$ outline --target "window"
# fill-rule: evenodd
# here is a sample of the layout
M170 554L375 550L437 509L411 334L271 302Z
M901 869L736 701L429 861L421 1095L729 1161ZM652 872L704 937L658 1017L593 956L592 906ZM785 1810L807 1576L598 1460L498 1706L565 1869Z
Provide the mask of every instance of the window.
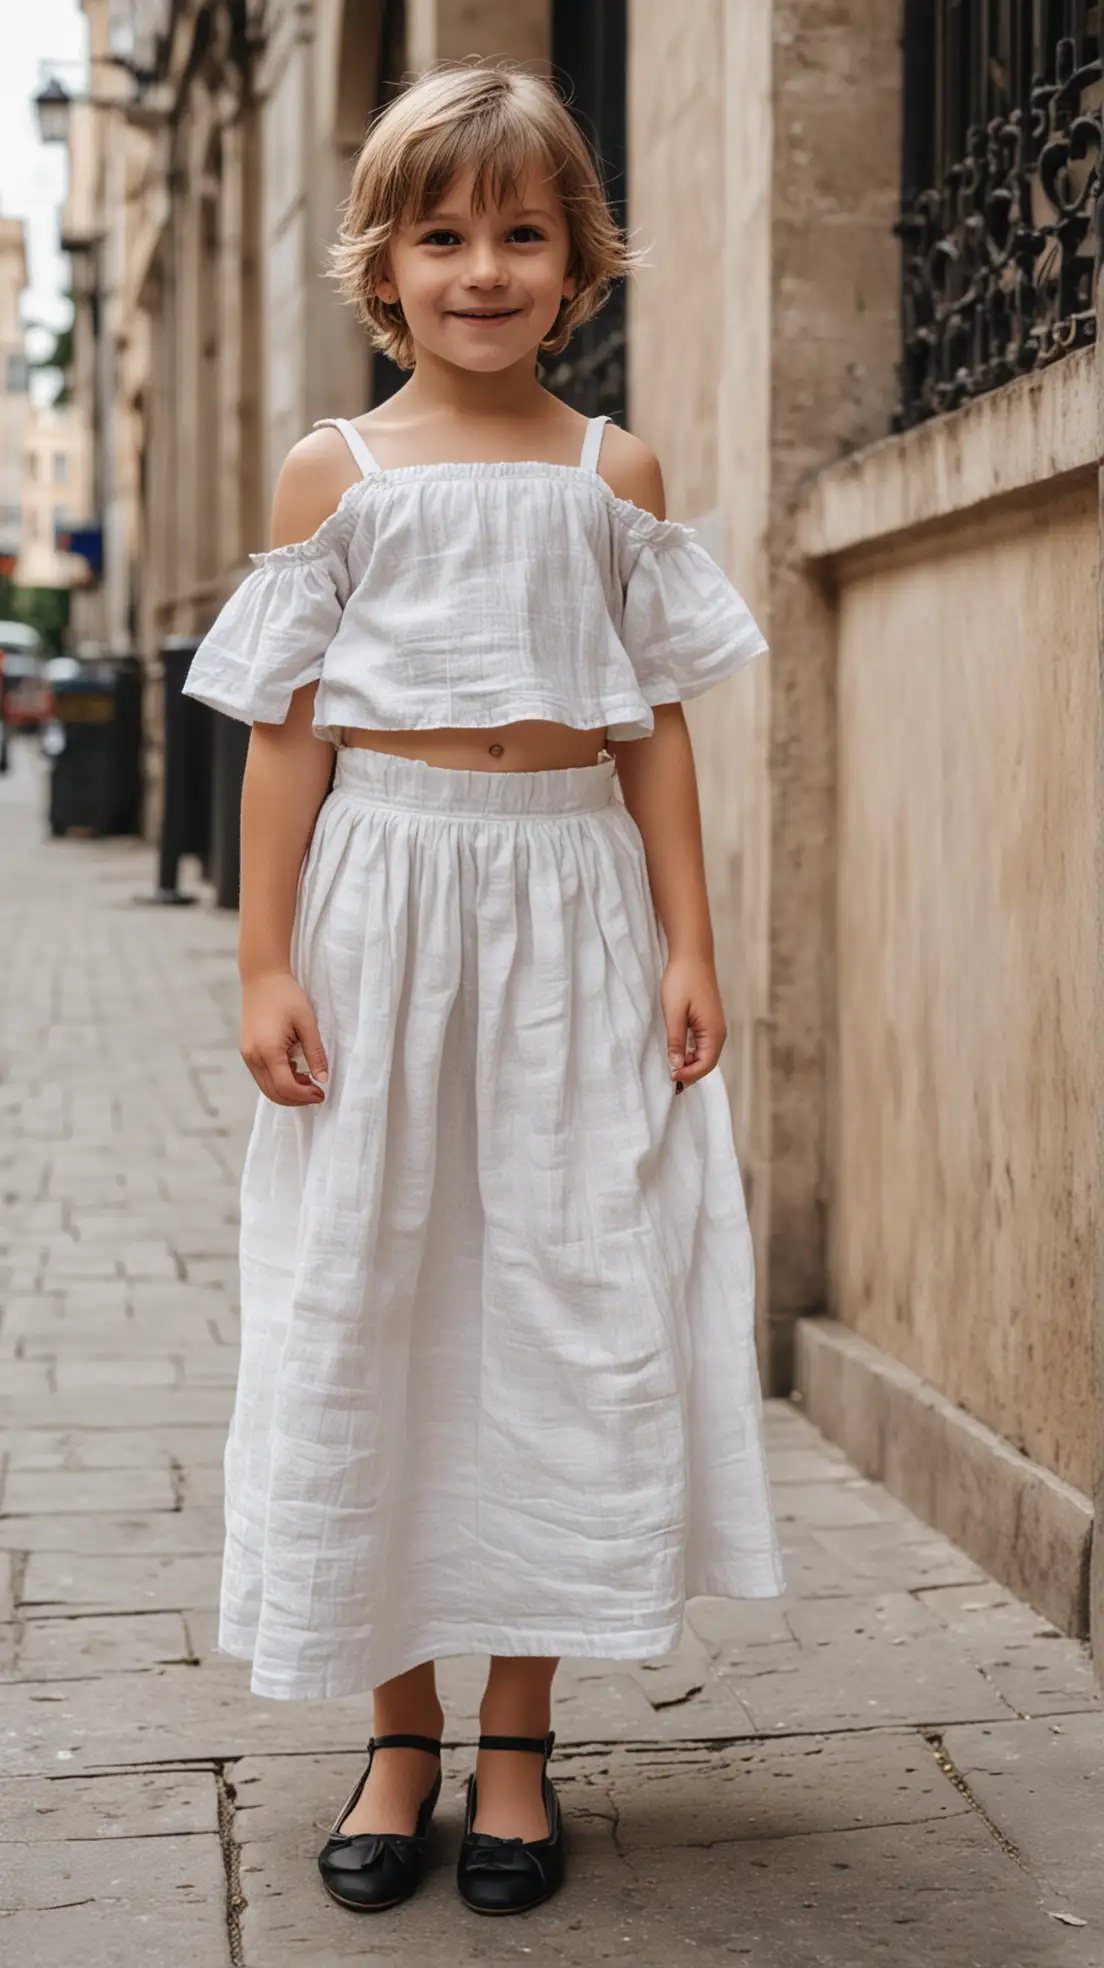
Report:
M1099 150L1103 10L1081 0L905 0L903 30L902 214L896 230L903 241L901 394L894 427L906 428L1094 341L1096 245L1101 224Z
M8 393L26 393L28 386L28 367L26 357L21 353L8 353L6 360L6 389Z
M68 466L69 462L67 454L63 452L54 452L53 457L53 484L58 485L66 484L68 480Z
M25 468L27 481L33 484L37 479L37 467L38 461L37 454L33 452L26 453Z

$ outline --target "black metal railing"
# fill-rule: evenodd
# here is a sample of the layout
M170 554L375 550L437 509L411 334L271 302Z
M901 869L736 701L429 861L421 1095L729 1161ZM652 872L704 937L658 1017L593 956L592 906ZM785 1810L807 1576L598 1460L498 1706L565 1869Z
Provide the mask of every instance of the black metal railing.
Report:
M895 428L906 428L1091 342L1095 335L1094 288L1101 222L1102 106L1101 31L1103 0L905 0L902 186L902 364Z

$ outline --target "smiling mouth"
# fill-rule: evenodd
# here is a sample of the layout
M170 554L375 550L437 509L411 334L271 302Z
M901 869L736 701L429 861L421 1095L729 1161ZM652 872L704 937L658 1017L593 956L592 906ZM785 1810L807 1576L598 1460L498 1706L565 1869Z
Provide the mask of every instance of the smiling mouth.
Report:
M520 313L520 309L512 309L486 310L456 310L450 311L455 318L467 320L486 321L502 320L516 317Z

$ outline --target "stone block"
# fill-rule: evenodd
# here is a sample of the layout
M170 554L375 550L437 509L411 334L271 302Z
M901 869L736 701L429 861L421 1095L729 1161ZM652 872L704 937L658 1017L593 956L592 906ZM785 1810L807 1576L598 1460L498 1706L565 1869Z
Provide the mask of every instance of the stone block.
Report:
M76 1426L62 1431L18 1427L5 1434L9 1470L21 1472L37 1471L154 1470L176 1463L190 1471L207 1468L221 1472L226 1436L224 1426L147 1429L122 1427L103 1431ZM213 1497L197 1501L218 1501Z
M218 1805L214 1773L191 1770L160 1770L85 1779L70 1777L12 1779L0 1784L0 1842L64 1843L73 1840L90 1841L131 1836L178 1836L218 1832Z
M16 1660L17 1679L31 1682L129 1672L185 1662L190 1656L190 1641L183 1617L180 1613L156 1613L116 1617L85 1616L26 1621L23 1625Z
M979 1803L1044 1887L1049 1907L1084 1920L1100 1956L1104 1927L1104 1812L1100 1809L1104 1782L1104 1711L1089 1715L1067 1715L1062 1722L1024 1721L947 1731L943 1748Z
M745 1957L756 1968L873 1968L876 1962L902 1968L1003 1968L1022 1963L1034 1968L1096 1968L1097 1940L1049 1921L1033 1882L1010 1861L977 1817L959 1813L944 1819L830 1833L720 1843L711 1849L626 1853L624 1861L647 1915L631 1938L646 1948L652 1936L675 1930L681 1941L667 1957L727 1968L734 1956Z
M923 1604L945 1624L958 1646L1014 1709L1024 1716L1055 1715L1071 1711L1095 1710L1104 1714L1104 1695L1098 1686L1087 1645L1063 1635L1042 1616L998 1584L981 1587L938 1588L924 1594Z
M219 1840L213 1835L181 1837L113 1839L108 1863L103 1848L95 1842L0 1847L0 1863L5 1873L0 1892L5 1909L4 1938L12 1960L34 1964L34 1968L106 1968L126 1959L155 1960L158 1968L221 1968L230 1961L225 1914L225 1878Z
M84 1559L130 1559L138 1555L192 1557L221 1553L224 1535L221 1509L197 1506L148 1514L91 1514L67 1517L44 1515L0 1519L0 1545L35 1554L74 1554ZM40 1576L36 1564L35 1581Z
M70 1472L13 1470L4 1481L2 1499L4 1516L63 1515L125 1511L172 1511L175 1506L174 1488L169 1468L156 1468Z
M797 1376L806 1410L865 1472L883 1483L1003 1582L1011 1586L1066 1632L1081 1636L1088 1630L1088 1579L1092 1524L1091 1501L1026 1457L889 1356L834 1321L805 1318L797 1327Z
M28 1559L22 1594L22 1608L25 1616L55 1616L78 1612L118 1613L184 1609L217 1605L220 1567L217 1554L201 1557L114 1557L108 1566L101 1556L36 1551Z
M799 1656L784 1655L773 1672L739 1658L722 1669L762 1733L783 1730L801 1733L907 1725L939 1726L944 1720L1006 1718L1010 1710L979 1669L967 1661L933 1615L904 1593L864 1600L829 1598L805 1602L790 1609L786 1617L799 1649Z

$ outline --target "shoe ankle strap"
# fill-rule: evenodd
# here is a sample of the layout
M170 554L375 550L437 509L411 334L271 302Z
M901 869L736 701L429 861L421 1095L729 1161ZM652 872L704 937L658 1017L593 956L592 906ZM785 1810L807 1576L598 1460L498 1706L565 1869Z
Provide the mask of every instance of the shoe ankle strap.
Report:
M370 1738L367 1746L370 1753L383 1748L398 1747L418 1749L440 1757L442 1744L440 1740L417 1734L396 1733Z
M506 1736L481 1734L478 1741L479 1750L525 1751L542 1754L546 1759L551 1755L555 1740L554 1732L550 1731L547 1736L540 1738L530 1738L518 1736Z

